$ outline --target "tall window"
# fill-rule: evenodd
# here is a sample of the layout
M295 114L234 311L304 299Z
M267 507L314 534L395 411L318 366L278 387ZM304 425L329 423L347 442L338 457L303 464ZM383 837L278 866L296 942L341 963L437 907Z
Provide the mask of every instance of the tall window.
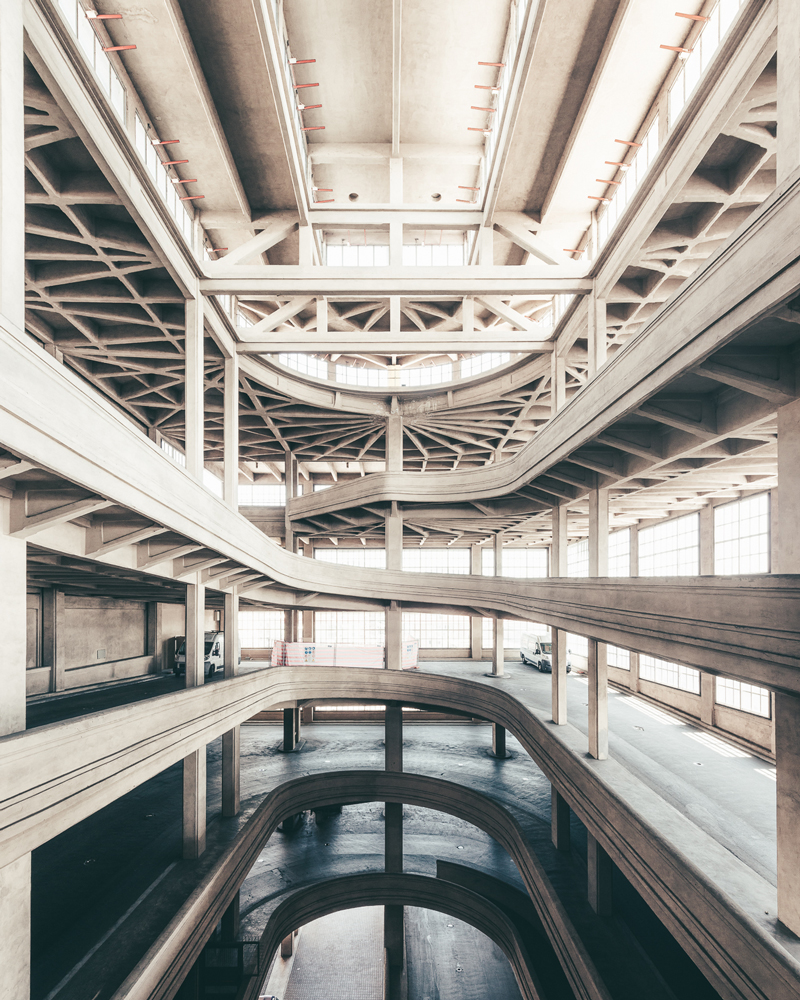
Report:
M380 368L355 367L351 365L336 364L335 369L335 380L340 383L364 387L384 387L388 385L388 373L386 369Z
M770 692L766 689L746 683L718 677L715 682L715 700L718 704L767 718L771 716L770 705Z
M570 653L588 657L588 641L587 637L567 633L567 647Z
M735 502L719 506L714 509L714 533L715 574L769 573L770 563L770 495L764 493Z
M607 647L607 661L608 665L619 669L630 670L630 651L609 644Z
M453 380L453 366L451 362L438 365L421 366L410 368L401 368L400 373L400 380L402 385L412 387L445 383Z
M279 353L278 358L280 364L298 371L303 374L320 379L328 379L328 362L320 359L310 354L296 353Z
M519 649L522 633L533 633L546 636L550 636L550 627L544 624L527 621L521 621L503 620L503 626L504 630L503 639L505 649ZM494 620L490 618L483 618L482 623L482 645L485 650L493 646Z
M321 643L346 644L360 646L383 646L385 639L385 615L381 612L315 612L315 641Z
M483 373L501 365L508 363L511 356L509 352L488 352L486 353L478 354L471 358L463 359L460 363L460 373L462 378L472 377Z
M571 577L588 577L589 573L589 558L588 539L582 539L568 545L567 550L567 575Z
M695 694L700 694L700 671L690 667L666 661L649 656L644 655L640 656L640 678Z
M318 548L314 547L314 559L332 563L357 567L386 569L386 556L385 549L379 548Z
M271 649L275 642L284 638L284 611L240 611L238 619L240 647L245 648Z
M504 548L502 575L507 577L528 578L539 578L548 576L548 550L544 548ZM481 553L482 559L482 575L494 576L494 548L484 548Z
M239 506L286 506L286 487L282 484L267 484L265 485L239 485L238 500Z
M358 245L354 246L331 243L325 245L325 261L328 266L360 267L369 266L388 266L390 261L389 246Z
M417 613L405 612L402 617L403 639L419 639L420 648L463 649L470 647L470 619L466 616Z
M436 245L408 244L403 246L403 266L464 266L464 243L454 244Z
M630 577L630 529L626 528L610 533L608 539L608 577Z
M403 550L403 571L420 572L462 574L470 574L470 550L463 548L434 548L430 549L412 548Z
M684 576L697 575L699 571L699 514L694 513L673 519L639 530L639 576Z

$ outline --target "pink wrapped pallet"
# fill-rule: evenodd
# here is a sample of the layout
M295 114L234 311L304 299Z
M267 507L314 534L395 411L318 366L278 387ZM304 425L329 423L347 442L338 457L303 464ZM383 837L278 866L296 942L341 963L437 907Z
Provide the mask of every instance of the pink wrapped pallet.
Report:
M401 669L416 669L418 666L418 658L419 642L416 638L412 640L404 640L401 655Z
M335 645L335 665L350 667L382 668L384 664L384 648L379 646L357 646L339 644Z

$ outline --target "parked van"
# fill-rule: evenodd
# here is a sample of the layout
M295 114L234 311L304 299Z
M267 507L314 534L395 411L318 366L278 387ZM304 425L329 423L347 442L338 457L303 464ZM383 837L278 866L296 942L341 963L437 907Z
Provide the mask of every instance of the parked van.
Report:
M549 634L523 633L520 640L520 655L522 662L535 667L541 672L552 673L552 644ZM567 672L571 671L570 654L567 650Z
M224 668L224 634L221 630L216 632L205 632L204 671L205 677L212 678L218 668L221 672ZM184 638L179 647L176 655L173 670L176 676L186 673L186 647ZM241 662L241 654L238 661Z

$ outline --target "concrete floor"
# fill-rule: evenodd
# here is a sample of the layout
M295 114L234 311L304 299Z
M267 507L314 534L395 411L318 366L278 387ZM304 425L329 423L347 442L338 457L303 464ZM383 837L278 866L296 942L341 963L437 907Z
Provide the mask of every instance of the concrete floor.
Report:
M87 984L107 972L109 988L102 987L95 1000L108 996L127 959L118 953L107 959L104 934L134 918L125 915L148 891L155 900L165 872L180 865L180 766L170 769L34 852L32 1000L85 1000ZM774 769L747 755L725 756L695 738L699 732L634 699L613 693L610 700L611 752L748 864L774 882ZM491 794L518 816L582 935L596 935L586 911L580 870L568 871L549 845L550 785L515 740L509 737L510 760L500 762L487 753L491 740L489 726L420 724L405 726L406 769L454 780ZM380 802L345 808L341 815L318 823L310 817L292 837L274 834L245 882L241 896L244 931L254 932L270 900L319 877L382 869L383 827ZM304 727L305 746L299 754L280 754L278 726L243 726L242 753L242 799L255 804L279 782L298 775L344 768L383 767L383 726L339 724ZM471 865L521 887L520 877L504 850L478 828L430 810L407 807L404 821L406 870L435 876L436 859ZM614 892L626 914L625 927L616 927L617 938L636 930L637 939L661 968L676 970L675 993L701 998L716 996L620 876ZM61 711L77 715L113 698L152 696L175 684L169 677L108 691L87 692L46 702L47 722ZM548 711L550 677L516 663L508 663L509 678L484 682L501 685L536 710ZM208 746L208 819L220 813L220 741ZM587 692L584 679L571 674L568 686L570 719L577 728L585 730ZM422 669L480 679L485 663L427 662ZM585 852L585 830L573 819L573 869ZM603 942L597 938L595 959L604 977L614 979L614 968L603 968ZM135 935L129 935L132 956L135 952Z

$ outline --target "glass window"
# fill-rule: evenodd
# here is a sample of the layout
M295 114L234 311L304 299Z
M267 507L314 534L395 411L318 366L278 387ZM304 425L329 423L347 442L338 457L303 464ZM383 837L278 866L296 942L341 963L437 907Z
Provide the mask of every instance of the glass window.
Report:
M509 362L511 357L510 352L489 352L476 355L474 357L460 360L460 370L461 378L466 378L478 375Z
M639 576L684 576L697 575L699 571L699 514L693 513L679 517L639 530Z
M418 547L403 549L403 570L410 572L464 574L470 574L471 551L465 548L438 548L424 549Z
M503 576L522 578L539 578L548 576L548 550L544 548L503 548ZM494 548L485 548L481 550L482 564L482 574L488 576L494 575Z
M470 648L470 617L458 615L444 615L404 612L402 618L403 640L419 639L420 648L465 649Z
M567 550L567 575L571 577L588 577L589 573L589 560L588 539L581 539L568 545Z
M278 358L280 364L293 369L301 373L315 378L326 379L329 377L328 372L328 362L318 358L311 354L293 353L279 353Z
M621 669L630 670L630 652L619 647L607 645L607 659L608 665Z
M695 694L700 694L700 671L693 668L659 659L643 654L640 658L640 678Z
M715 700L718 704L767 718L771 717L770 694L768 689L725 678L717 677L715 681Z
M359 646L384 645L385 639L385 615L381 612L319 612L315 613L315 641L321 643L346 644Z
M567 636L567 648L572 653L586 657L588 656L588 640L586 637L568 633Z
M277 611L240 611L238 619L240 648L247 648L271 649L275 641L282 640L284 636L284 611Z
M165 452L175 463L183 467L186 467L186 455L166 440L162 438L161 443L161 450Z
M386 569L386 556L385 549L375 548L320 548L314 547L314 559L338 564L357 567Z
M630 529L626 528L610 533L608 539L608 577L630 577Z
M221 498L223 495L223 483L221 479L209 470L204 468L203 471L203 484L212 493Z
M765 493L714 508L714 549L716 574L745 574L770 572L770 495Z
M286 500L286 487L282 484L268 484L264 485L239 485L238 500L239 506L285 506Z
M503 641L505 649L520 649L522 634L528 632L550 636L550 627L541 623L526 621L503 620ZM484 649L492 649L494 634L494 620L490 618L482 618L482 645Z
M410 387L437 384L452 381L453 377L453 366L451 362L446 364L425 366L410 368L402 368L400 372L401 384Z
M335 369L335 380L340 383L364 387L383 387L388 385L388 373L386 369L379 368L355 367L351 365L336 364Z

